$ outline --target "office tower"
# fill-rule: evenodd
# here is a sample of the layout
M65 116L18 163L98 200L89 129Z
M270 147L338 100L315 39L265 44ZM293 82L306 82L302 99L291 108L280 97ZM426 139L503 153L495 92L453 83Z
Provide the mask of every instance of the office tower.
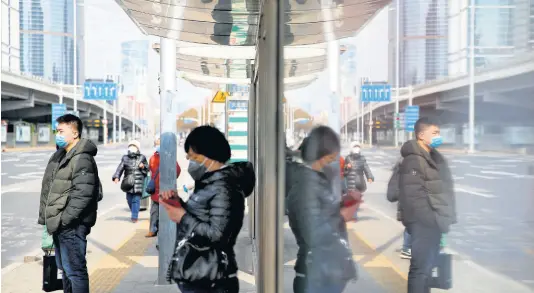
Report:
M19 14L19 0L2 0L2 5L1 9L2 13L2 69L9 70L9 71L18 72L20 68L20 36L19 31L20 27L19 22L20 17Z
M395 81L396 67L396 27L397 5L396 1L400 1L400 29L399 33L400 37L399 56L400 87L419 84L439 78L447 76L448 28L448 0L397 0L392 2L389 11L389 28L388 32L389 36L389 79L391 82Z
M59 83L68 84L74 83L74 11L74 0L56 0L52 1L40 0L20 0L20 68L22 72L36 76L40 76L47 80ZM76 19L77 25L77 79L79 85L84 79L84 35L84 11L83 0L78 0L77 15Z

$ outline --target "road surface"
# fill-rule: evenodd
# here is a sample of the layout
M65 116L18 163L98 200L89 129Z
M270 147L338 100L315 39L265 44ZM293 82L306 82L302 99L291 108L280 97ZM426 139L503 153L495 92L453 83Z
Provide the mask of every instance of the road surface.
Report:
M1 157L2 176L1 201L2 206L1 210L2 224L1 230L2 240L2 257L1 264L2 268L16 262L22 262L25 256L32 256L40 247L43 228L37 223L41 183L46 165L53 151L37 151L35 152L3 153ZM111 178L122 156L126 151L126 146L105 147L100 146L96 159L99 170L99 175L103 185L104 193L104 198L99 204L99 214L105 213L118 205L122 205L127 208L126 200L124 194L120 189L119 185L112 183ZM152 154L152 148L144 148L147 152L147 156Z
M446 154L454 177L458 218L458 224L453 226L446 240L451 250L458 252L462 258L471 260L479 265L526 285L534 290L534 271L531 266L534 262L534 177L529 172L529 167L534 166L534 158L528 156L500 154ZM363 152L371 168L383 176L391 174L382 170L389 170L400 156L398 150L364 149ZM396 204L388 203L384 194L371 194L364 199L367 203L380 209L392 217L396 218ZM379 178L384 181L390 178Z

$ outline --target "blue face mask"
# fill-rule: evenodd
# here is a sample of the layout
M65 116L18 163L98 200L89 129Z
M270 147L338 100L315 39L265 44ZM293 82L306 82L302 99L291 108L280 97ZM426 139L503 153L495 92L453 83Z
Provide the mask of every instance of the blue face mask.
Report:
M160 151L160 146L158 146L160 145L156 146L155 152L159 153Z
M67 146L67 143L64 136L59 134L56 134L55 139L56 144L59 148L63 148Z
M435 136L437 137L433 137L431 142L429 146L433 148L437 148L442 145L443 141L442 137L440 136Z

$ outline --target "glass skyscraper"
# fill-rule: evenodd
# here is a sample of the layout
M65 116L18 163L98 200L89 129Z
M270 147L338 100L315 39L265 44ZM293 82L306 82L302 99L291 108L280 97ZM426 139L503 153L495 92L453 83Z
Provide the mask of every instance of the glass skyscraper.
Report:
M20 68L22 72L37 76L59 83L74 84L74 14L73 0L20 0L20 49L21 53ZM84 13L82 1L78 0L77 17L77 61L77 80L79 85L83 81L84 71L83 65L84 55L83 47L84 27Z
M399 64L400 74L400 86L415 85L438 78L447 76L448 12L448 0L401 0L400 4L400 60ZM396 1L393 1L390 8L389 26L390 54L389 79L393 85L395 81L396 52L395 54L396 38Z
M475 19L474 33L475 61L475 67L480 68L503 62L533 49L529 37L534 28L532 24L532 3L527 0L475 0ZM449 20L451 28L449 50L449 69L452 74L466 74L469 70L469 51L471 47L470 37L471 33L470 18L471 0L460 0L452 2Z

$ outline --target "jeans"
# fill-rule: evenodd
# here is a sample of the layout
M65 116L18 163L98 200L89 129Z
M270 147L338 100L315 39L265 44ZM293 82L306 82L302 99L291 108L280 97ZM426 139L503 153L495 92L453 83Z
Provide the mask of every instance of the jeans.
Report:
M152 201L150 212L150 232L155 233L159 232L158 231L159 223L159 203L154 201Z
M334 284L329 284L323 283L310 285L305 277L295 276L293 284L293 292L296 293L341 293L345 290L346 283Z
M407 229L405 228L403 235L403 244L402 249L403 251L407 251L407 250L411 249L411 235L409 234Z
M131 211L131 219L133 219L137 220L140 208L141 194L127 193L126 192L126 196L128 204L128 205Z
M441 234L438 228L431 228L419 223L413 223L408 226L412 241L412 254L408 277L408 293L430 293L430 284L432 276L432 271L435 266L440 249L440 242Z
M218 286L213 288L205 289L207 288L197 288L193 286L189 285L185 283L178 283L178 287L181 293L239 293L239 280L235 277L227 280L222 286Z
M89 280L86 259L87 236L90 232L91 228L82 224L78 225L79 226L64 228L60 228L57 232L53 234L53 238L55 249L55 256L57 267L63 271L63 277L62 277L64 292L67 293L89 293Z

